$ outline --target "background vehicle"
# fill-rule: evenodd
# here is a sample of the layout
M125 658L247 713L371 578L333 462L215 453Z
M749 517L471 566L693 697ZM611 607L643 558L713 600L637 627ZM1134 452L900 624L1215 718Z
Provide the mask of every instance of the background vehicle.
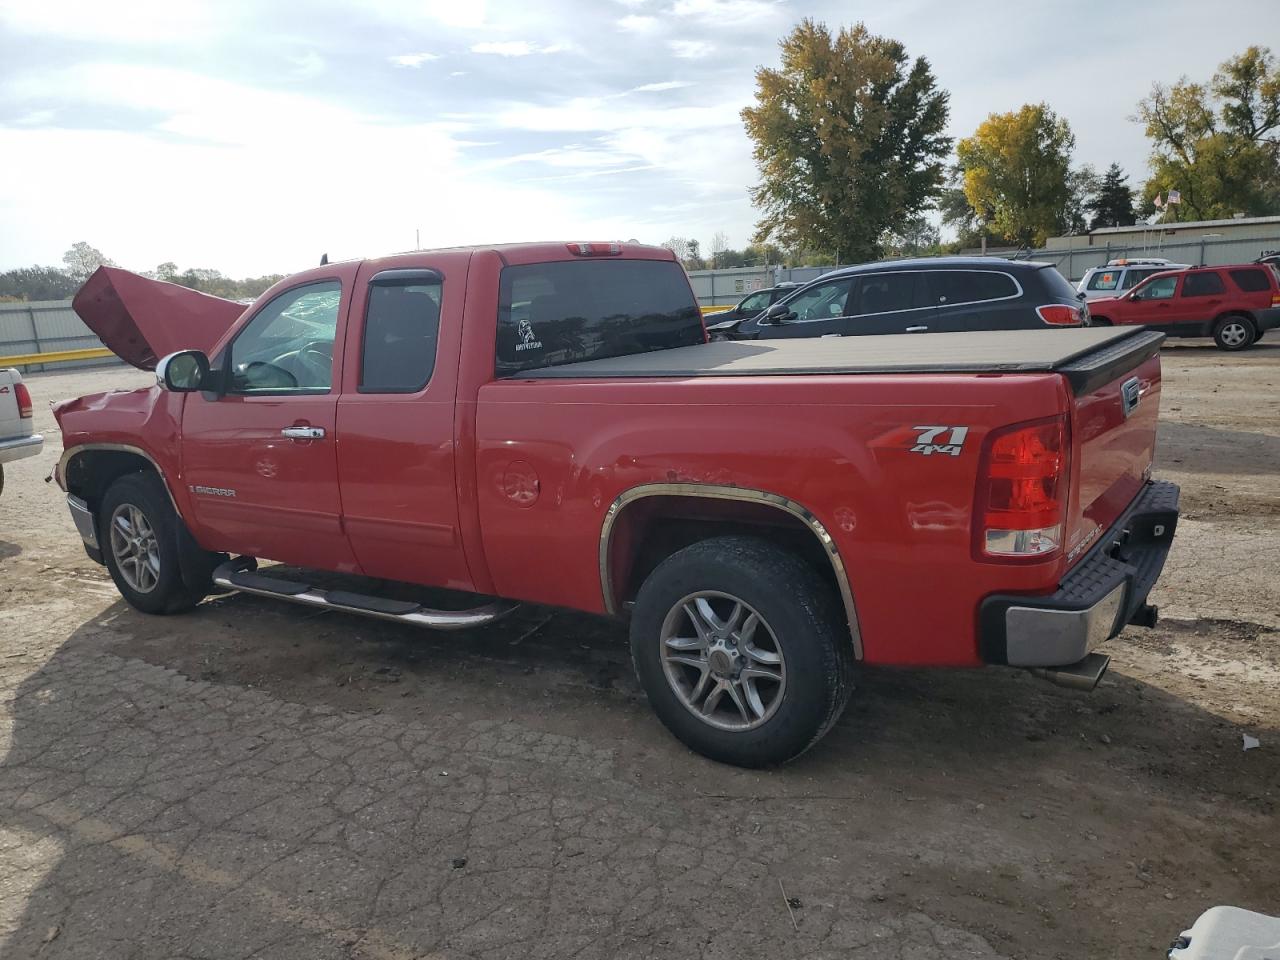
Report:
M707 315L706 319L708 332L712 332L728 328L739 322L756 316L790 292L798 288L798 283L783 283L775 286L759 290L749 294L728 310Z
M1280 325L1280 275L1274 267L1264 264L1245 264L1161 273L1151 277L1122 297L1096 300L1091 304L1096 325L1144 325L1172 336L1187 337L1213 337L1218 347L1225 350L1240 350L1248 347L1268 330Z
M864 264L827 273L781 299L760 316L743 322L727 333L731 339L760 339L983 330L1042 329L1048 326L1080 326L1088 323L1088 307L1052 264L991 258L944 257Z
M1089 268L1077 285L1077 290L1085 295L1088 300L1116 296L1130 289L1143 280L1158 273L1172 270L1189 269L1191 265L1172 262L1166 259L1154 258L1122 258L1110 260L1106 266Z
M656 713L691 748L720 760L752 767L789 760L817 742L845 707L855 663L1028 667L1062 684L1092 689L1108 661L1093 648L1131 622L1153 622L1146 598L1163 564L1177 520L1177 487L1150 481L1158 413L1161 335L1133 330L1057 330L832 340L816 352L813 342L708 343L687 277L669 250L625 244L541 244L433 251L320 267L279 282L241 317L213 326L206 302L110 268L99 269L76 298L75 309L110 345L148 362L139 347L163 332L198 346L154 363L160 383L148 389L79 398L55 406L66 449L56 472L89 555L105 564L124 598L152 614L191 609L213 585L443 630L486 624L518 600L629 617L633 662ZM473 609L442 609L418 599L321 588L304 572L287 578L257 571L255 558L481 595Z
M0 493L4 485L4 464L18 459L37 455L42 451L43 438L33 431L33 410L31 396L18 371L11 368L0 369Z

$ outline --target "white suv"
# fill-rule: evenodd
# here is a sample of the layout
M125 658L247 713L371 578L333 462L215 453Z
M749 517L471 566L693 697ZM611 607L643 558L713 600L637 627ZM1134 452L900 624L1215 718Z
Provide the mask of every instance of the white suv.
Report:
M1165 271L1187 269L1192 265L1172 262L1166 259L1152 258L1111 259L1105 266L1090 268L1078 284L1077 290L1090 300L1105 297L1117 296L1153 274Z

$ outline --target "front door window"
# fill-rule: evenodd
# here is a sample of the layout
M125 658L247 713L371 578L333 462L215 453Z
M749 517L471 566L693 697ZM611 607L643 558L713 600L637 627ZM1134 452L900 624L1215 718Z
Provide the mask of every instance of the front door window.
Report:
M341 295L341 284L335 280L304 285L278 295L257 313L237 336L230 347L228 392L235 394L325 394L331 390L333 371L333 352Z

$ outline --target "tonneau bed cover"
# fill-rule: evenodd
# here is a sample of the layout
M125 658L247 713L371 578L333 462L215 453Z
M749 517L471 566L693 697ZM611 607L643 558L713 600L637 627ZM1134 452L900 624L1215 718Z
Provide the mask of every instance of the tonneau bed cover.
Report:
M1131 369L1158 351L1165 335L1136 327L1085 328L886 335L745 341L722 341L522 371L516 379L566 379L822 375L826 374L1056 372L1065 376L1078 394L1107 382L1125 369Z

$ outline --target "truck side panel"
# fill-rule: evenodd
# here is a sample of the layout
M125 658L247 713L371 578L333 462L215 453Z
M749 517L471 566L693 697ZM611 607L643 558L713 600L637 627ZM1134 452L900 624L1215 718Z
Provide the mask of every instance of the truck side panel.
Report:
M621 494L642 484L696 483L767 491L793 500L814 514L832 535L849 574L868 663L972 665L978 663L974 599L994 590L1035 593L1055 589L1063 559L1009 565L979 562L973 559L971 522L979 454L987 431L1010 423L1060 414L1071 402L1062 378L1052 374L1000 375L883 376L625 381L500 381L480 387L477 406L476 489L484 549L497 594L594 611L604 610L599 571L600 535L606 511ZM923 430L935 431L932 444L919 443Z

